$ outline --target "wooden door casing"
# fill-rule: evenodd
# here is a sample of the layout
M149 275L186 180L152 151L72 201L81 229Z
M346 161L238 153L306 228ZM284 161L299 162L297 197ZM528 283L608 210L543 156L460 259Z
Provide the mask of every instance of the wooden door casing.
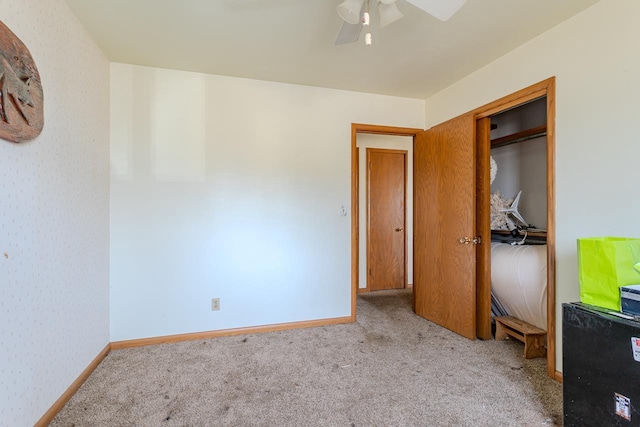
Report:
M352 123L351 126L351 209L352 213L351 218L351 321L356 322L357 306L357 296L359 289L359 262L361 255L359 249L359 232L360 228L359 213L359 196L361 189L361 184L359 180L359 149L357 145L357 138L358 134L372 134L402 136L409 136L415 139L415 136L424 130L417 128L411 128L392 126Z
M486 340L492 339L491 324L491 235L490 224L491 220L490 197L490 152L491 148L490 133L491 119L487 117L476 120L476 147L477 151L476 192L476 208L477 212L476 223L476 235L481 237L481 243L476 246L476 283L477 328L476 333L478 338Z
M399 150L367 148L367 264L367 289L371 291L391 289L398 289L406 287L406 271L407 267L406 256L406 184L407 150Z
M556 120L555 95L555 76L508 95L477 108L470 112L477 121L544 96L547 97L547 224L547 307L548 313L547 336L547 363L549 376L561 382L563 373L556 371L556 292L556 278L555 197L555 124ZM360 189L358 178L358 148L356 144L356 137L358 133L410 136L414 137L415 146L417 146L418 135L425 133L421 129L351 123L351 160L352 168L351 183L352 205L351 258L352 269L351 280L351 320L356 321L356 300L358 289L359 266L358 233L360 225L358 219L358 196ZM416 282L420 272L414 270L414 311L418 312L415 301L425 293ZM482 310L481 306L490 312L490 306L480 301L480 297L476 295L477 311ZM418 270L420 269L418 257L421 253L421 248L414 248L414 260ZM420 218L414 218L414 226L418 225ZM414 214L420 208L414 203ZM477 319L482 319L482 313L477 313ZM414 184L414 196L418 184ZM418 229L414 229L414 235L418 233ZM428 203L428 198L421 202ZM428 224L421 223L423 228ZM478 336L482 338L479 331Z
M470 339L476 339L476 250L474 243L462 244L459 239L475 238L476 220L475 213L476 179L475 118L471 113L443 123L417 135L415 141L414 156L414 305L416 314Z
M544 80L475 109L471 112L479 120L508 110L539 98L546 96L547 102L547 119L546 123L547 135L547 270L547 366L549 376L561 382L563 373L556 371L556 337L557 333L556 318L557 303L556 298L556 252L555 167L555 158L556 88L555 76Z

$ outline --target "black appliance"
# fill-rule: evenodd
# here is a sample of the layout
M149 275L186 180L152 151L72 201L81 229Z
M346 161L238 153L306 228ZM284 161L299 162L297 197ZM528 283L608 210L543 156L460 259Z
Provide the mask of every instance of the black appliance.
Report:
M640 322L629 316L623 318L610 314L612 311L578 303L563 304L563 400L564 426L598 426L640 426Z

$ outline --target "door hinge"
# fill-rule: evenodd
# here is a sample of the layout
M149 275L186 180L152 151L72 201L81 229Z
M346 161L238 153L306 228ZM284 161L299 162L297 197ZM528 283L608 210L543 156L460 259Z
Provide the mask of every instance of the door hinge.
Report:
M372 273L372 269L370 267L369 269L369 275L373 274Z

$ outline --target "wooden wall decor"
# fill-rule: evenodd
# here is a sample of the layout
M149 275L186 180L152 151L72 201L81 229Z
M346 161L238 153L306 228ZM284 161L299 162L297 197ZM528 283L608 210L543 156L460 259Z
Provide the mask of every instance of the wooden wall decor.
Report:
M37 137L41 132L44 124L43 103L43 91L39 73L30 53L24 43L0 20L0 138L15 142L20 142Z

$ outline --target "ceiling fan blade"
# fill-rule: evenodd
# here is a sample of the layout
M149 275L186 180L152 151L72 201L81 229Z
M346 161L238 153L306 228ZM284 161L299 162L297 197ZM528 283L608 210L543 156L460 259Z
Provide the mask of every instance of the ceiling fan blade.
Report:
M408 2L430 14L442 21L447 21L465 4L466 0L405 0Z
M335 41L335 45L339 45L351 43L356 42L359 38L363 27L362 23L355 24L351 24L345 21L342 26L337 36Z
M386 26L396 21L404 16L399 10L394 2L386 3L380 0L379 7L379 24L381 28Z

